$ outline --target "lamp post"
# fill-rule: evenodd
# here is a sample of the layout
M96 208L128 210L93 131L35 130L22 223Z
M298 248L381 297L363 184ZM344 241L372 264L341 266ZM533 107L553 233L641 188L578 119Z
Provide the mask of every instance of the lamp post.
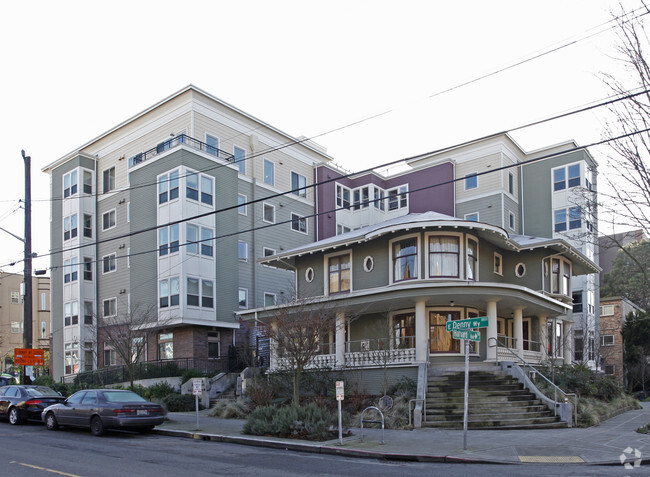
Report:
M25 174L25 199L24 246L24 301L23 306L24 310L23 319L23 348L32 348L33 309L32 290L32 262L31 239L31 157L26 155L24 149L21 152L24 162Z

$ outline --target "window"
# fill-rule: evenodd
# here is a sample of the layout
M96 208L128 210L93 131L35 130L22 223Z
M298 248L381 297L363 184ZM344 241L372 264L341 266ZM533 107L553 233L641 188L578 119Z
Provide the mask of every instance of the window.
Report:
M568 208L568 228L571 230L580 229L582 224L582 211L580 207L577 206ZM567 209L559 209L554 211L554 221L555 223L554 228L555 232L567 231Z
M159 255L162 256L169 254L178 252L179 248L179 224L175 224L170 226L159 229Z
M93 325L93 302L91 301L85 301L84 304L84 324L87 325Z
M220 331L207 331L208 343L208 359L213 358L212 359L220 357Z
M554 191L558 191L566 189L566 173L565 168L561 168L553 170L553 175Z
M570 281L571 273L571 263L567 260L561 257L551 258L551 293L555 294L559 294L567 296L571 296L571 285Z
M238 194L238 213L241 215L247 215L247 206L246 204L247 200L247 196L240 194Z
M213 287L213 282L210 280L201 280L201 306L204 308L214 308Z
M604 367L604 373L607 375L614 375L615 373L615 365L613 364L605 364Z
M431 236L429 239L429 277L442 277L459 278L459 268L460 246L459 237L453 236Z
M110 298L112 299L107 299L103 301L103 315L104 317L115 316L117 315L117 299L115 298Z
M215 137L208 134L206 134L206 151L210 154L216 156L218 155L218 148L219 142L218 138Z
M336 187L336 203L338 208L342 208L349 209L350 207L350 189L344 186L337 184Z
M170 201L178 198L179 194L179 172L180 171L176 170L169 173L169 199Z
M19 321L12 321L11 324L11 333L22 333L22 323Z
M158 357L160 360L165 359L173 359L174 355L173 333L171 332L169 333L160 333L158 337Z
M375 186L373 195L374 207L382 211L384 211L385 207L384 200L384 192L383 190L376 187Z
M600 308L600 315L603 316L610 316L614 314L614 305L608 304L610 305L601 305Z
M116 210L114 209L112 210L107 212L103 214L102 218L103 230L106 230L112 228L116 226Z
M408 195L408 191L407 186L401 186L401 187L389 190L388 193L388 210L395 210L407 207L408 202L407 199Z
M88 281L92 281L93 279L93 259L90 257L84 257L84 266L83 270L84 280Z
M272 293L265 292L264 295L264 307L273 306L276 304L276 295Z
M581 208L576 206L577 207L569 207L569 229L581 229Z
M42 339L46 339L47 337L47 322L45 321L41 321L40 338Z
M581 179L580 164L574 164L567 167L563 167L553 170L553 187L554 191L559 191L567 188L567 176L568 178L568 188L577 187L581 185Z
M92 232L93 228L92 219L92 215L88 214L84 214L83 219L83 236L88 238L92 238L93 234Z
M212 242L213 233L212 229L201 227L201 255L206 256L213 257L213 240Z
M84 371L88 372L93 370L93 342L84 342ZM96 397L96 393L92 393ZM87 393L86 397L87 395L91 393Z
M186 241L187 239L186 251L187 253L198 254L198 226L188 223L186 225Z
M271 223L275 223L275 207L272 205L265 203L263 205L263 221L266 222Z
M47 297L47 293L43 292L40 295L40 310L48 310L48 304Z
M393 316L392 321L394 341L393 346L396 349L415 348L415 313L408 313L406 314L401 314Z
M241 288L239 288L238 297L238 302L239 308L248 308L248 303L247 296L248 292L247 289Z
M303 233L307 234L307 219L296 214L292 212L291 217L291 229Z
M75 258L64 260L64 283L68 283L76 281L78 277L78 270L77 266L78 262L76 256Z
M509 172L508 177L508 192L512 195L514 195L515 192L514 191L515 186L514 183L514 174L511 172Z
M478 242L468 237L467 242L467 280L472 280L476 281L478 278Z
M63 178L64 184L64 198L66 198L76 194L78 186L77 179L77 171L72 171L71 173L65 174Z
M351 231L351 228L349 227L338 224L337 225L337 230L336 235L340 235Z
M394 242L392 245L393 276L394 282L418 278L418 239L416 237Z
M499 275L503 275L503 262L502 255L496 252L494 252L494 273Z
M466 214L464 215L464 219L468 221L473 221L478 222L479 220L479 213L477 212L473 212L475 213Z
M74 302L66 303L64 306L64 326L77 325L79 321L78 312L78 302Z
M579 313L583 311L582 294L582 292L577 292L572 294L573 308L572 312L576 313Z
M263 175L264 173L263 179L264 183L273 186L274 184L274 163L264 158L263 165Z
M302 197L306 197L307 193L306 188L305 190L306 184L306 177L299 174L295 172L291 172L291 184L292 194Z
M201 175L201 202L208 205L213 205L213 178L205 175Z
M103 272L104 274L112 272L116 270L116 254L114 253L103 257L102 261L103 265Z
M187 281L187 306L199 306L199 280L194 278L189 278L188 276Z
M158 203L161 204L168 202L169 198L168 190L169 188L168 178L167 174L163 174L165 175L160 176L158 184Z
M247 261L248 259L248 244L247 242L239 241L238 244L238 259L241 261Z
M350 254L333 257L330 257L328 261L329 263L328 267L329 271L329 293L332 294L351 291L351 265Z
M554 231L559 232L566 231L567 227L566 219L566 209L559 209L554 211Z
M584 340L583 335L581 331L580 332L576 331L574 338L574 361L582 361L584 354Z
M580 176L580 164L575 164L568 166L568 187L571 188L579 186L581 181Z
M509 212L509 227L511 230L515 230L516 223L515 219L515 215L513 212Z
M103 171L103 193L107 193L115 189L115 167L112 167Z
M479 173L476 172L465 175L465 190L469 190L474 189L478 187L478 174Z
M199 189L198 180L198 174L195 172L189 172L186 178L186 197L189 199L196 200L198 201L199 196L198 187Z
M93 193L92 174L92 173L88 171L84 171L83 174L83 190L84 194L89 194L89 195Z
M367 187L363 187L353 190L353 209L358 210L362 208L367 208L369 205L369 187L365 186Z
M77 214L72 215L64 218L64 241L77 237Z
M65 374L74 374L78 373L79 369L79 352L78 348L75 344L71 343L65 343L64 348L65 370ZM83 396L83 394L78 393L79 401ZM71 402L72 396L67 402Z
M269 249L271 248L264 247L263 250L263 256L266 257L272 256L275 255L276 251L273 249Z
M601 346L613 346L614 344L614 335L601 335Z
M174 278L162 280L159 283L159 307L164 308L172 306L179 306L180 282L179 277L174 277Z
M244 149L242 149L236 146L234 146L234 160L235 164L238 168L240 174L244 175L245 173L245 153Z
M14 304L20 303L20 295L18 291L11 291L11 303L16 303Z

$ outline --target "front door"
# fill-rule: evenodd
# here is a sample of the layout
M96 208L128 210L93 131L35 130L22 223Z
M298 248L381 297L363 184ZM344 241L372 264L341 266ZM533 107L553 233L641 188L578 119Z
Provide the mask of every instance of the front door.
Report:
M446 322L450 320L456 320L460 319L460 311L430 311L430 353L460 353L460 340L453 339L451 332L446 331Z

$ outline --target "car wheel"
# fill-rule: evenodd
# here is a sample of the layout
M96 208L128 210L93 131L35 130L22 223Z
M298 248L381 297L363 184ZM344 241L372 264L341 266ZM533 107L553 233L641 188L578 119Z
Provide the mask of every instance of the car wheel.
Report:
M46 416L45 422L47 430L57 430L59 426L56 418L53 412L49 412Z
M96 436L101 436L105 434L105 428L103 423L100 417L98 416L94 416L91 420L91 421L90 425L92 434Z
M22 424L22 420L16 407L12 407L9 411L9 420L10 424L15 425Z

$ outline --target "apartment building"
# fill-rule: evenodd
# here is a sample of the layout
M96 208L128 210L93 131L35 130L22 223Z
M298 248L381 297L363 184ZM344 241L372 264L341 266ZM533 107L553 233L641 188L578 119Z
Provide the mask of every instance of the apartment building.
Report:
M23 306L24 298L23 275L0 272L0 338L0 370L4 372L10 369L13 363L14 349L23 347L23 322ZM32 319L33 323L32 334L32 347L50 351L50 277L32 276L32 282Z
M123 317L127 320L138 310L148 310L151 326L162 327L154 340L147 344L144 360L187 358L212 359L226 353L228 346L237 343L240 324L235 314L238 310L275 304L293 287L293 272L257 264L257 259L312 242L315 238L314 206L313 167L332 160L321 146L293 137L191 85L121 123L42 169L51 179L52 306L53 348L61 351L53 361L54 377L73 375L81 371L120 363L114 351L97 337L104 317Z

